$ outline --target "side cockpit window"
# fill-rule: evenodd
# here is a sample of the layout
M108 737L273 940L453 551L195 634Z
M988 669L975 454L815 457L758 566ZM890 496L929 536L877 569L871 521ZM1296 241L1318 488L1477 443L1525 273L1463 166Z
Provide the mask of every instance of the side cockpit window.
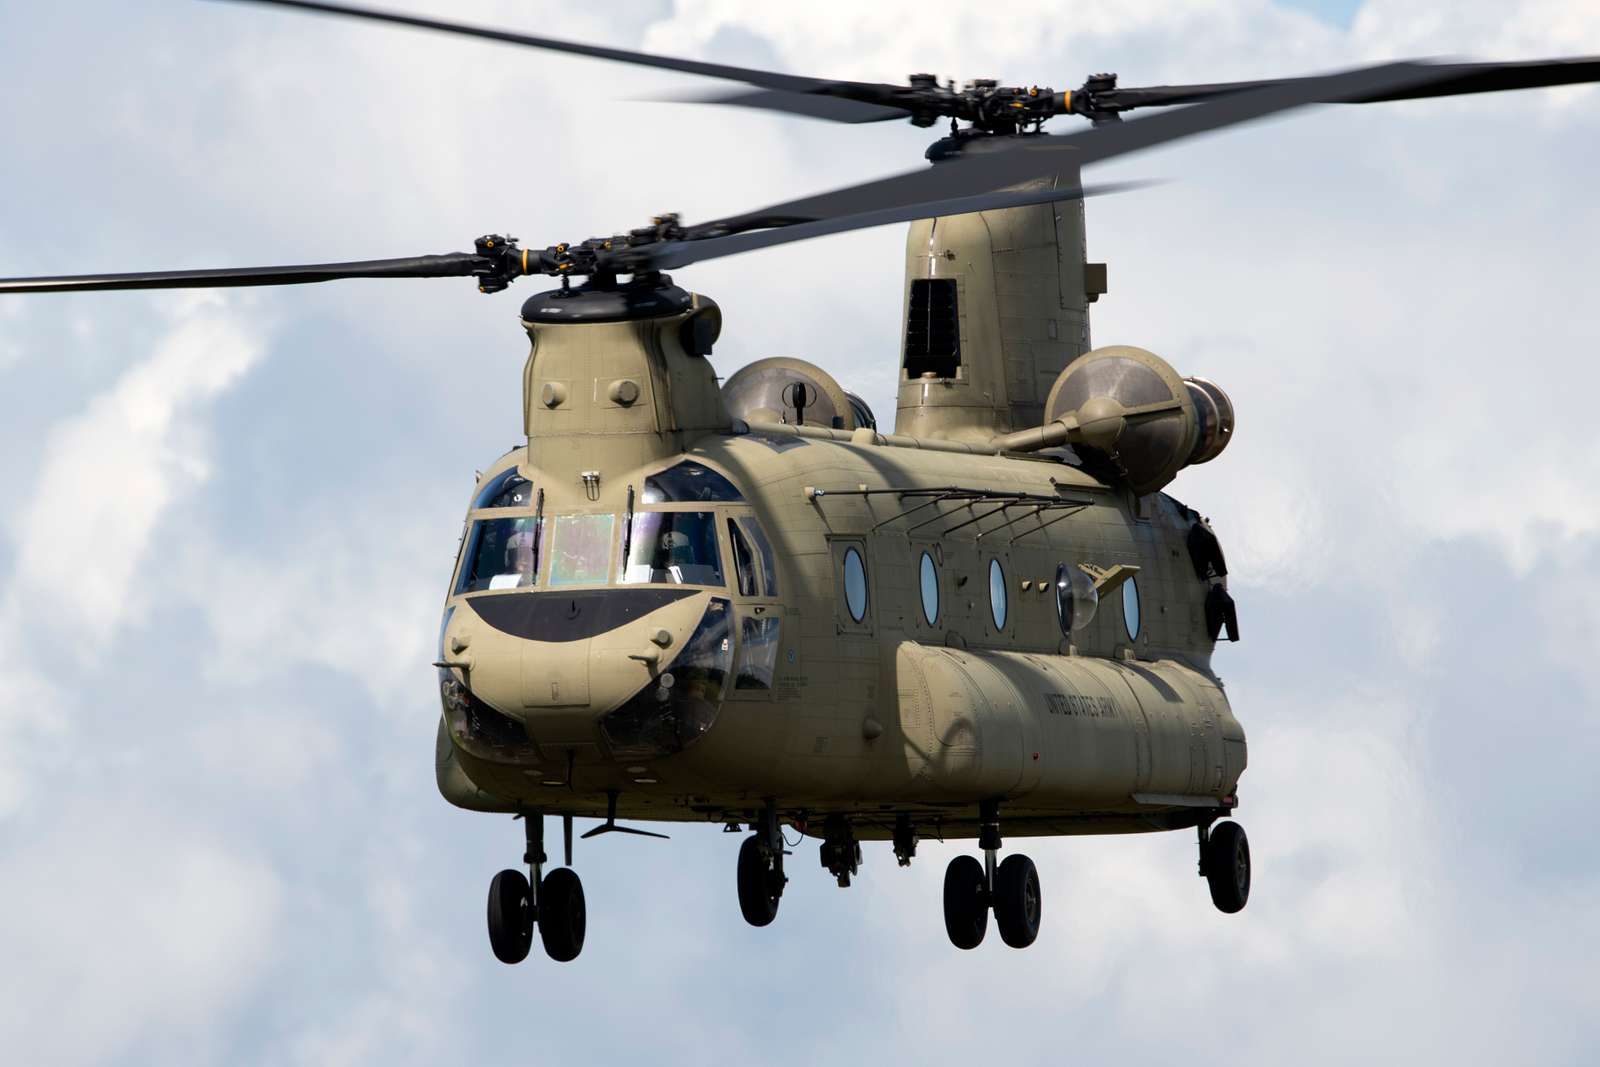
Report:
M776 618L761 618L747 617L742 620L740 642L735 673L735 690L770 691L773 687L780 632L780 620Z
M673 467L645 478L642 500L644 504L709 502L740 502L744 499L738 489L721 474L705 466L685 460Z
M736 569L740 595L748 597L776 597L779 593L775 561L772 548L759 522L753 517L729 517L726 522Z
M768 597L775 597L779 595L779 590L775 559L772 547L759 521L752 517L737 519L740 527L747 535L756 552L761 574L761 594Z
M758 596L758 591L754 553L746 537L741 532L737 521L729 517L727 524L735 566L739 595L749 597Z

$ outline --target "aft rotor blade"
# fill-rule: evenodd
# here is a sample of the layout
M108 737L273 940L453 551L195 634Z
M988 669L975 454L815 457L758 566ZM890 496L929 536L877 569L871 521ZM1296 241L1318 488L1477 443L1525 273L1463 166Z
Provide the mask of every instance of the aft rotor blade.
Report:
M1410 87L1354 93L1332 103L1372 103L1558 86L1600 81L1600 57L1592 56L1511 62L1475 63L1429 63L1440 76L1426 84ZM1305 80L1298 78L1188 85L1116 88L1093 93L1094 105L1117 112L1142 107L1195 103L1264 87L1281 86Z
M1101 126L1062 136L1036 136L975 141L960 157L923 169L687 228L683 239L615 253L616 263L668 267L809 238L919 218L1078 198L1087 192L1074 187L1021 190L1009 187L1062 174L1074 175L1079 167L1309 104L1342 99L1350 94L1392 91L1419 86L1441 75L1427 64L1396 63L1304 79L1243 92L1207 104L1131 122Z
M68 292L106 290L203 288L304 284L354 278L421 278L472 276L494 268L490 258L468 253L321 264L193 270L0 279L0 293Z
M848 122L876 121L907 116L908 112L875 104L905 90L886 84L829 80L605 47L350 5L309 0L235 0L398 25L612 61L746 83L761 89L781 91L771 95L767 103L756 103L743 99L725 101L814 115L818 112L805 110L808 102L790 98L812 95L833 98L836 105L820 116Z
M641 250L644 256L628 261L629 253L622 253L622 260L640 264L619 267L619 270L650 269L675 269L689 264L833 234L932 217L968 213L1087 198L1148 186L1151 182L1133 181L1088 186L1052 186L1028 190L1004 190L940 201L922 201L908 205L836 218L789 223L780 227L707 238L666 242Z

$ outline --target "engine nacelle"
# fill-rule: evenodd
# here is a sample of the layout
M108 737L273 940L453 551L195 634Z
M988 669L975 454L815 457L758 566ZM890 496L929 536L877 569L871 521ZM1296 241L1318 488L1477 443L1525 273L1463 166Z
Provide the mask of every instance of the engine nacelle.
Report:
M1153 493L1168 484L1183 467L1212 460L1226 447L1234 430L1234 409L1228 396L1214 383L1198 378L1182 379L1170 365L1149 351L1130 346L1111 346L1087 352L1063 369L1050 391L1045 410L1046 420L1074 419L1080 428L1073 442L1077 450L1106 459L1137 494Z
M772 357L751 363L735 372L722 386L723 398L731 417L749 422L774 422L849 430L874 423L870 410L859 398L845 392L828 372L806 361L788 357Z

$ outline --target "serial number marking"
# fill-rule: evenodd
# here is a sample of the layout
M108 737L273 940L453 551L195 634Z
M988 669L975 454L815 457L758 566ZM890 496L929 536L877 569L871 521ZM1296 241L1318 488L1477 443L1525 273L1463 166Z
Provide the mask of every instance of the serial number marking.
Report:
M1111 698L1059 693L1046 693L1049 714L1054 715L1097 718L1116 716L1115 703Z

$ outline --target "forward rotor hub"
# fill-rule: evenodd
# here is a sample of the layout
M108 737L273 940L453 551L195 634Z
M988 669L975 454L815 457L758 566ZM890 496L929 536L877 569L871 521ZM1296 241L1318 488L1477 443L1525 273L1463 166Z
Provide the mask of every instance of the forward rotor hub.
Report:
M625 234L608 237L593 237L581 242L561 242L540 250L519 247L516 237L488 233L474 241L475 252L483 261L481 268L474 270L480 293L502 292L516 278L538 274L566 278L573 276L600 277L632 272L632 268L644 266L644 256L628 255L665 242L682 239L687 233L675 212L653 217L649 226L634 229Z

